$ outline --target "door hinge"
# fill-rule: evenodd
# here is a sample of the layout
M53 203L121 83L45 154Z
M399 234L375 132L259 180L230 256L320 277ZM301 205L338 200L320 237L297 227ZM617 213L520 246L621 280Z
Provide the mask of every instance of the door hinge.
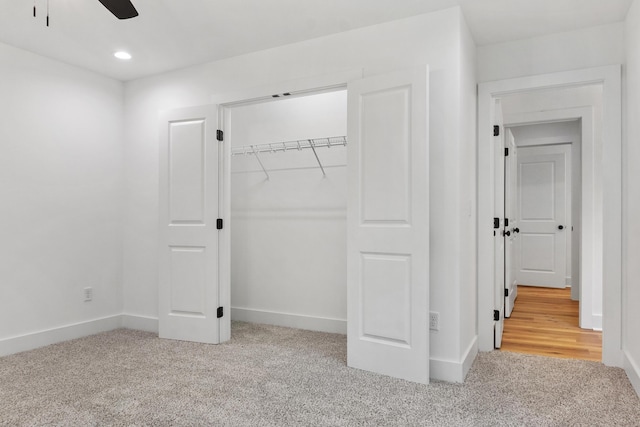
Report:
M219 141L223 141L223 131L218 129L216 132L216 139Z
M500 219L496 217L494 217L493 222L493 227L494 229L498 229L500 226Z
M504 291L504 296L507 297L509 296L509 290L505 288Z
M507 218L505 218L505 227L508 227L509 223L509 219Z
M493 313L493 320L495 321L499 321L500 319L500 311L498 310L494 310Z
M509 156L509 148L507 147L505 147L505 157L508 156Z
M500 134L500 129L499 125L494 125L493 128L493 136L499 136Z
M224 314L223 309L223 307L222 306L217 308L217 318L222 318Z
M223 220L222 218L218 218L216 222L216 228L219 230L223 229Z

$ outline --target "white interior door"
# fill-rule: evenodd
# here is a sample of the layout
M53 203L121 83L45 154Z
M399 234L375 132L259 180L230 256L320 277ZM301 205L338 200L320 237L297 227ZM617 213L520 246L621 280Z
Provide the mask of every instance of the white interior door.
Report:
M160 130L159 259L159 337L208 343L219 343L219 304L218 233L217 224L219 200L218 179L219 161L219 147L216 139L217 119L217 108L212 105L164 112L161 117Z
M429 337L428 322L429 300L429 200L428 109L428 71L427 67L417 70L410 70L358 80L348 85L348 217L347 264L348 280L348 366L421 383L429 383Z
M495 118L497 129L494 130L494 137L493 152L495 168L494 173L495 179L494 196L494 275L495 279L494 288L494 348L500 348L504 326L504 314L505 264L505 223L504 219L505 205L505 137L503 116L500 99L497 99L495 109Z
M567 235L572 231L567 215L567 204L570 200L566 193L567 171L567 163L570 159L570 148L567 144L553 146L521 147L518 152L518 207L520 215L519 223L520 233L519 251L520 265L517 274L518 283L525 285L561 288L565 288L566 256Z
M505 129L506 144L507 149L505 159L505 217L509 222L506 228L505 251L505 290L504 292L505 304L504 314L506 318L511 316L517 296L517 282L518 256L517 245L519 232L517 206L517 149L513 133L510 129Z

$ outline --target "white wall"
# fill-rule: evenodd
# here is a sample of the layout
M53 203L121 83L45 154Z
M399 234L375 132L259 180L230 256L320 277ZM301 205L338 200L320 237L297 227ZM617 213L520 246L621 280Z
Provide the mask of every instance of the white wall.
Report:
M346 204L346 147L316 148L326 173L324 177L311 149L259 154L269 176L268 180L254 155L236 155L231 158L231 292L232 319L246 320L346 333ZM225 134L232 147L346 135L347 117L346 90L235 107L227 110L229 127L225 127Z
M431 336L431 358L440 364L432 372L451 367L455 372L447 377L460 380L462 375L460 368L462 352L470 346L468 335L461 346L461 268L473 270L468 257L460 257L462 233L455 225L461 222L461 178L470 172L461 170L459 153L463 138L461 132L471 137L472 121L462 122L460 85L463 78L461 72L461 57L467 58L474 48L468 44L462 56L461 27L464 23L458 8L387 23L197 66L166 74L126 83L126 187L124 260L125 313L157 318L157 262L158 174L157 119L159 110L209 103L213 95L351 69L363 69L365 76L390 70L426 64L430 66L430 135L431 206L439 208L431 211L431 309L440 312L440 332ZM471 292L463 298L466 306L475 306L475 295ZM475 319L465 319L465 336L475 327ZM469 72L465 70L465 81L469 81ZM474 286L466 284L465 292ZM467 98L476 95L467 91Z
M640 311L637 306L640 301L640 233L640 224L636 218L640 210L640 170L637 166L640 162L640 123L638 119L640 115L640 0L635 0L628 14L626 22L626 45L627 63L625 72L626 78L626 128L626 135L623 148L623 297L624 304L623 311L623 348L625 355L625 368L636 390L640 395L640 335L637 330L640 323Z
M119 82L0 43L0 140L3 144L0 159L0 235L3 243L0 247L0 354L30 347L12 347L12 338L120 314L122 304L121 290L123 163L123 85ZM83 287L93 287L93 302L84 302Z
M562 71L566 71L605 65L620 64L624 62L624 23L618 23L569 32L547 35L539 37L478 47L478 81L482 82Z

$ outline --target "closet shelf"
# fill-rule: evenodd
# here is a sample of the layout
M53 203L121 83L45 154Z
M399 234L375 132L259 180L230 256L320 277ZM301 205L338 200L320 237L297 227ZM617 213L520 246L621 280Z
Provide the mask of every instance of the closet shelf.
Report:
M268 181L270 178L269 174L260 158L260 153L270 153L283 152L291 150L296 150L311 149L322 172L323 176L326 176L326 172L316 151L316 148L323 147L329 148L333 146L346 146L347 142L346 136L338 136L334 137L316 138L309 139L271 143L250 145L232 148L231 152L232 156L253 154L260 165Z
M310 148L315 151L315 148L338 146L347 146L347 140L346 136L336 136L334 137L316 138L290 141L249 145L232 148L231 152L232 156L243 155L253 155L263 153L269 153L282 152L292 150L301 150Z

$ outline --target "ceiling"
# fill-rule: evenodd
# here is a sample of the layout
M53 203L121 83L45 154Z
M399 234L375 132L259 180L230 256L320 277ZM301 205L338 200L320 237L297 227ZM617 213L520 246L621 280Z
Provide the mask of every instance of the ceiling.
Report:
M45 25L47 0L35 0L38 16L33 18L31 1L0 0L0 41L20 48L101 73L119 80L129 80L205 62L234 56L384 22L460 5L477 44L484 45L623 21L632 0L132 0L141 16L128 20L119 21L96 0L49 0L50 26ZM113 53L120 49L129 51L134 58L125 62L114 58Z

